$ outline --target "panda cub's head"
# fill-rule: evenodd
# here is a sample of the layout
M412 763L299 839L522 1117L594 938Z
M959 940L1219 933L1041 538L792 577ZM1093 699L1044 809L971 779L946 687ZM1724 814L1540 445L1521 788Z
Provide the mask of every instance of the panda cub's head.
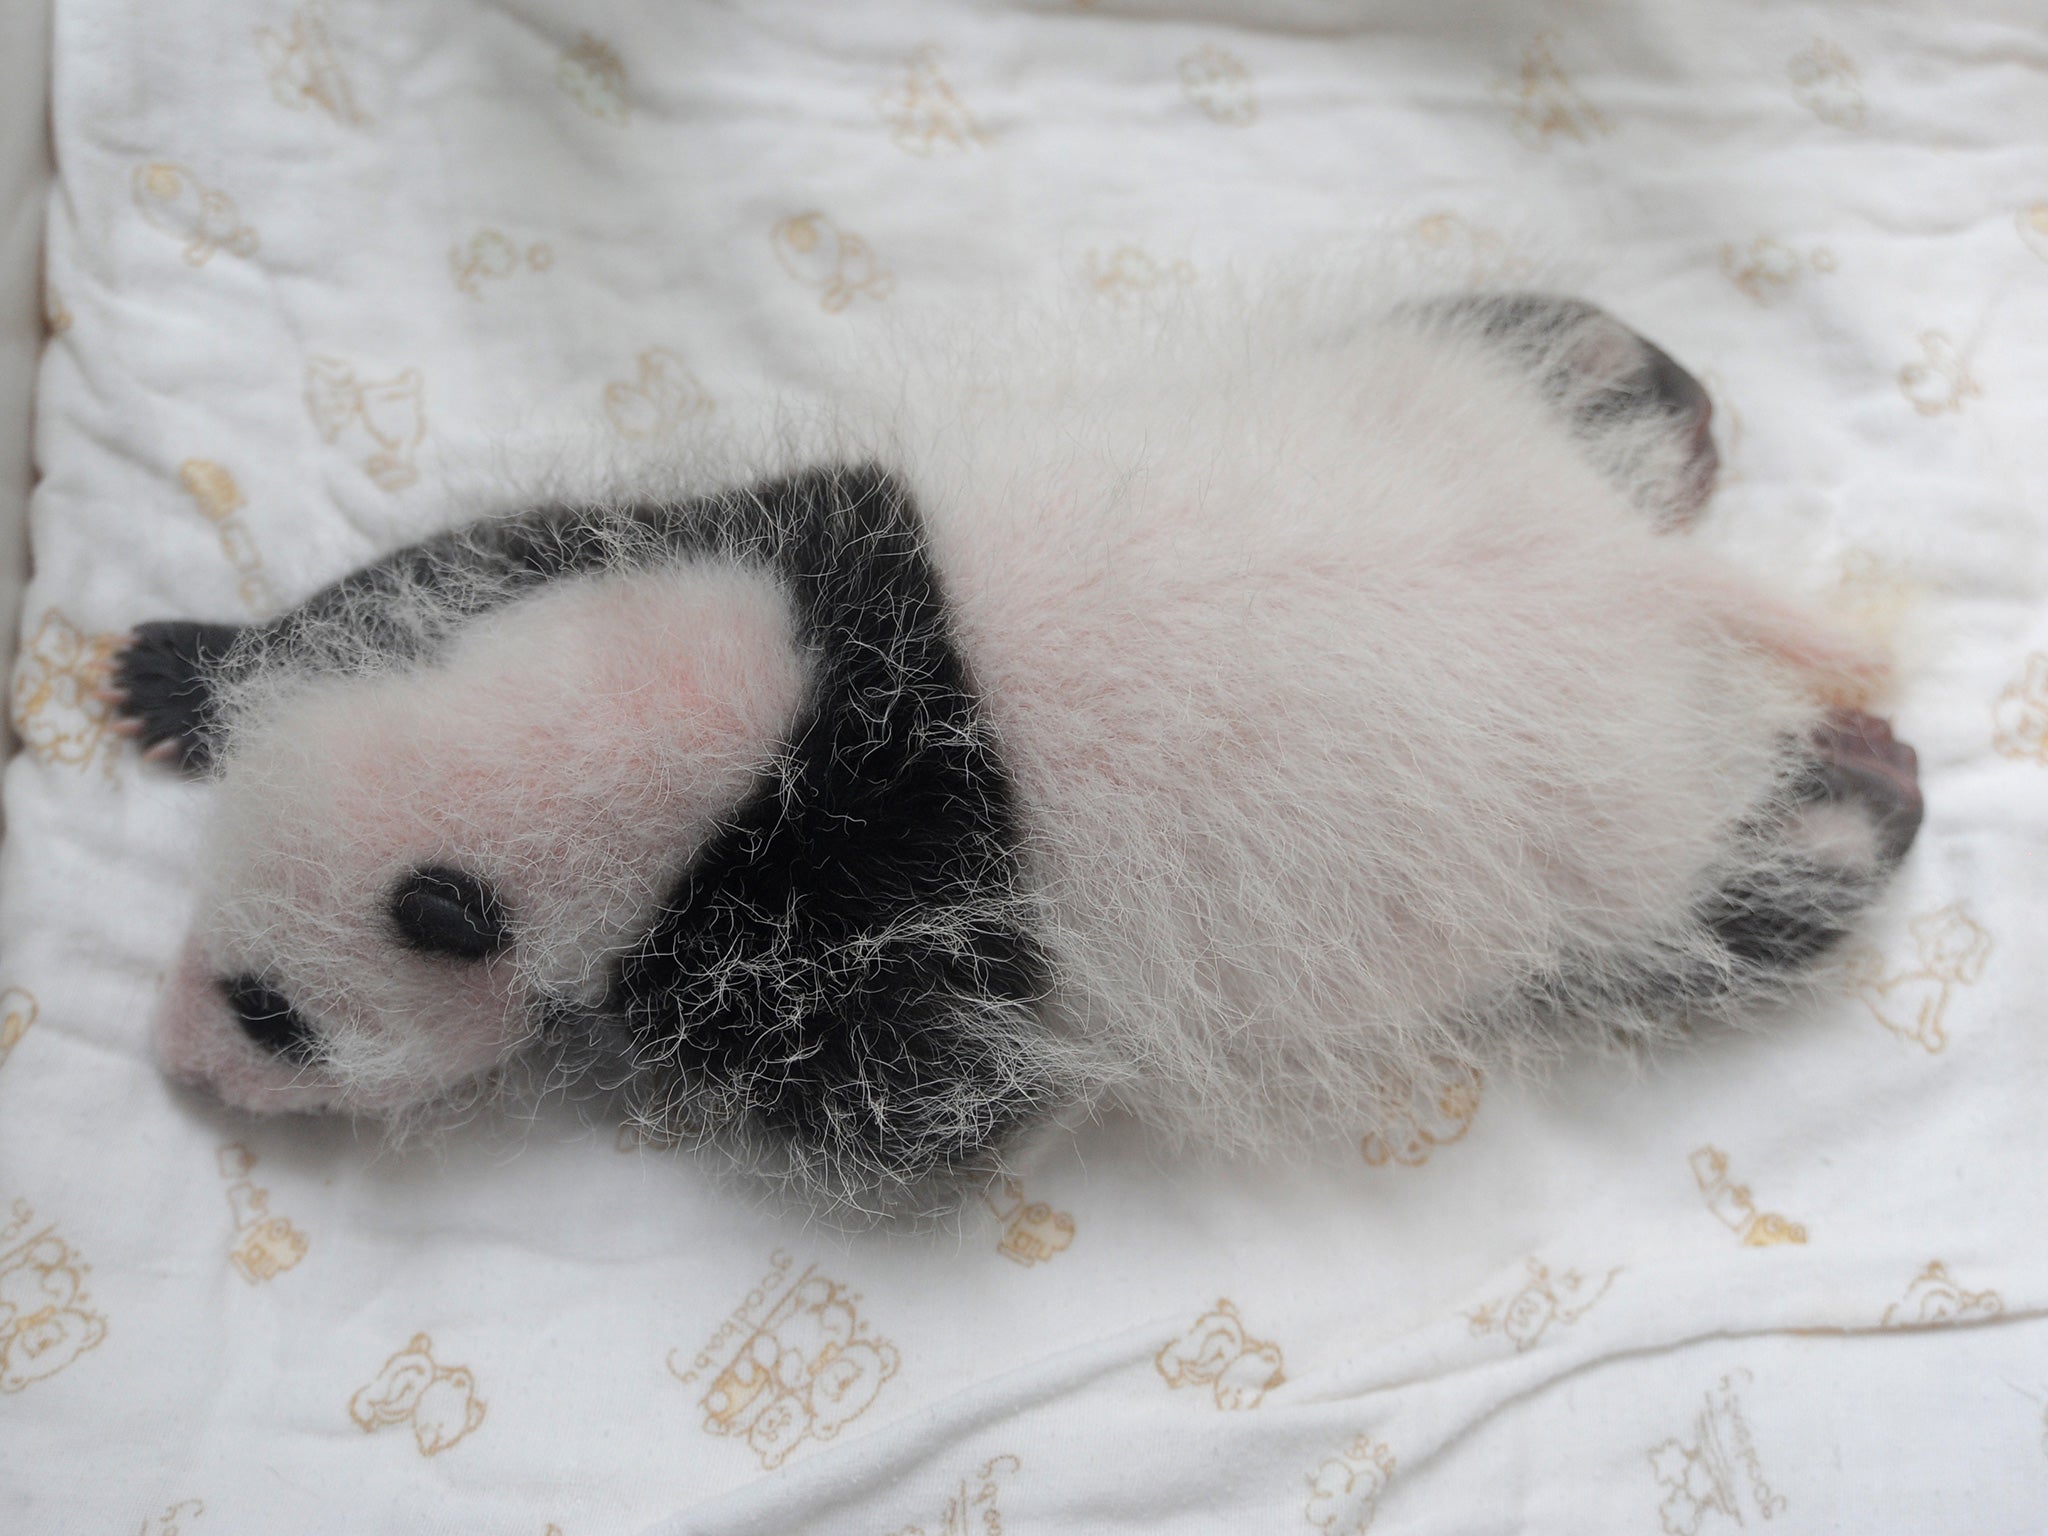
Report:
M366 666L322 675L273 665L224 703L222 770L194 926L158 1019L158 1055L171 1073L258 1112L333 1108L381 1115L462 1093L517 1055L557 1019L599 1006L619 953L644 934L653 907L765 772L804 704L812 673L783 588L766 570L710 559L636 571L566 576L463 626L431 662Z

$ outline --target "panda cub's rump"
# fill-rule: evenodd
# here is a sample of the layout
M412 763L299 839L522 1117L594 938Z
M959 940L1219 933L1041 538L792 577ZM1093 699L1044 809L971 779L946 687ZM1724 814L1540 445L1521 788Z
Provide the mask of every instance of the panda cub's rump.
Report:
M145 625L117 665L126 707L145 739L220 778L194 933L159 1024L165 1064L249 1107L392 1110L462 1091L549 1037L608 1059L665 1128L730 1136L856 1197L974 1164L1062 1104L1120 1102L1167 1126L1238 1146L1367 1121L1383 1098L1447 1069L1517 1063L1577 1040L1648 1037L1778 995L1842 934L1907 850L1920 815L1910 751L1840 700L1874 684L1873 663L1682 536L1714 475L1705 396L1674 362L1589 305L1508 295L1332 316L1305 305L1259 306L1005 358L973 388L947 377L906 389L888 429L833 462L681 497L549 508L479 523L388 557L264 627Z

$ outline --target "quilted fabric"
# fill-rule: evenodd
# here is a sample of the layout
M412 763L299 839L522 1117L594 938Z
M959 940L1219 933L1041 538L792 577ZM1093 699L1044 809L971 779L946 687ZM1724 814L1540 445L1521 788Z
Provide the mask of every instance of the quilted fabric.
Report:
M2048 31L2033 0L1909 7L1284 0L672 4L57 0L53 195L34 534L0 872L0 1498L8 1531L671 1533L1311 1532L2037 1532L2048 1509L2048 1127L2040 850L2048 816L2048 437ZM205 794L126 755L89 684L116 633L143 617L266 613L439 519L449 488L531 431L648 445L731 418L762 392L815 390L819 362L925 306L1035 290L1136 307L1258 261L1366 240L1459 285L1540 280L1602 301L1702 374L1716 396L1726 477L1713 532L1892 636L1904 663L1897 724L1922 753L1931 815L1893 903L1828 998L1769 1030L1629 1074L1576 1063L1539 1086L1477 1081L1288 1167L1163 1165L1116 1125L1055 1144L945 1232L836 1236L717 1184L693 1161L555 1112L398 1153L339 1123L245 1120L166 1085L149 1064L144 1024L176 944Z

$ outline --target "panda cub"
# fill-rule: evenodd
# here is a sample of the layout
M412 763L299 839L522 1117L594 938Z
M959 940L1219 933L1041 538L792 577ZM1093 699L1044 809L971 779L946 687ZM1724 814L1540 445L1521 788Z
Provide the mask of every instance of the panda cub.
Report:
M1653 1040L1785 998L1879 892L1912 843L1922 813L1913 754L1866 712L1883 665L1686 537L1716 475L1705 391L1668 356L1587 303L1508 293L1358 309L1292 299L1006 348L985 375L894 382L887 430L842 429L830 452L744 477L498 515L395 552L266 624L145 623L115 661L112 692L143 747L217 780L194 927L155 1025L164 1067L243 1108L395 1114L484 1092L535 1052L622 1085L649 1127L727 1144L817 1189L864 1202L990 1164L1014 1134L1061 1111L1115 1106L1225 1148L1366 1127L1390 1102L1455 1072L1517 1068L1575 1045Z

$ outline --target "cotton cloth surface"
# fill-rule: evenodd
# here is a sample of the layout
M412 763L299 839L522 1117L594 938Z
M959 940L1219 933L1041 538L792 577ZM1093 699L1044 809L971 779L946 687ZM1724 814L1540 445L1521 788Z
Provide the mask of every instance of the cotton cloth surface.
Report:
M11 1533L610 1533L1495 1532L2037 1532L2048 1528L2048 1050L2041 852L2048 813L2048 24L2036 0L1900 5L1549 3L639 3L57 0L48 347L39 382L35 563L12 702L26 748L7 770L0 937L0 1526ZM1893 897L1818 1001L1765 1029L1632 1070L1571 1062L1541 1085L1476 1080L1285 1166L1166 1159L1115 1123L1052 1139L940 1232L839 1234L717 1181L702 1163L566 1111L474 1124L407 1152L339 1122L243 1119L161 1080L146 1044L154 992L180 941L207 791L135 760L89 686L116 635L143 618L264 615L446 518L450 487L528 432L658 445L819 382L816 362L941 301L994 313L1016 292L1113 307L1164 304L1265 260L1364 238L1456 287L1533 281L1583 292L1651 335L1710 385L1725 470L1710 529L1897 646L1897 730L1920 749L1930 814Z

